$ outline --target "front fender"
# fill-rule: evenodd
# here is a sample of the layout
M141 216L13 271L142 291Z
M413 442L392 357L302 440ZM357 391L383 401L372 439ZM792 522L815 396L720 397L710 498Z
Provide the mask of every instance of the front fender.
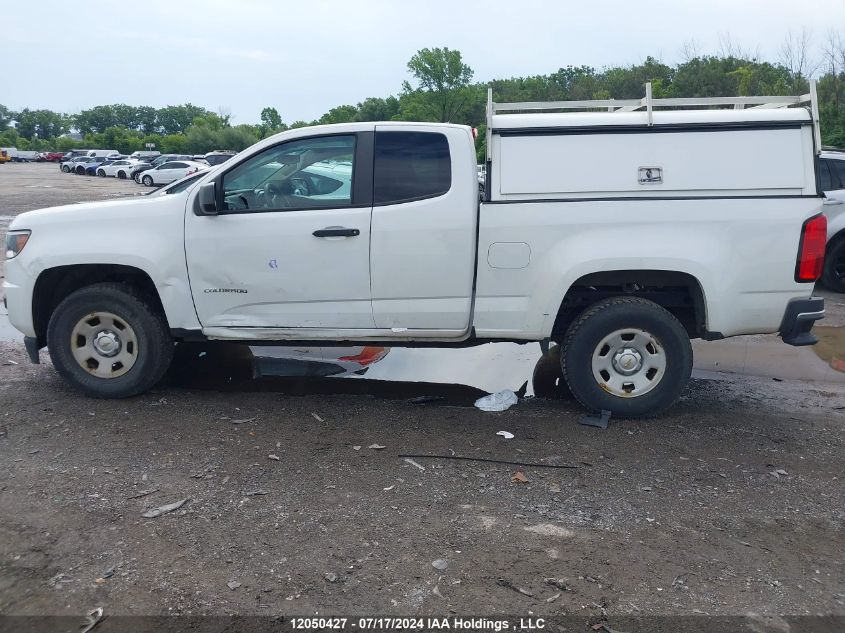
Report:
M13 223L13 227L33 231L27 247L15 261L20 270L33 286L42 273L55 267L88 264L122 265L139 269L149 276L157 290L171 328L195 329L199 327L191 296L184 251L184 220L185 196L175 195L97 203L73 205L21 214Z

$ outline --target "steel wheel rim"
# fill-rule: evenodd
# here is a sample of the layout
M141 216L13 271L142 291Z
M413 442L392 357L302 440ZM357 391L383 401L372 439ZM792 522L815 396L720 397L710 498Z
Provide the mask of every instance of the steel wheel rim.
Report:
M603 390L614 396L628 398L643 396L653 390L662 380L666 371L666 354L658 339L652 334L644 330L636 328L625 328L614 331L603 338L595 348L592 357L592 370L594 378Z
M110 379L119 377L129 372L138 360L138 341L134 330L126 320L110 312L97 311L88 314L79 319L71 332L70 341L71 352L78 365L88 373L99 378Z

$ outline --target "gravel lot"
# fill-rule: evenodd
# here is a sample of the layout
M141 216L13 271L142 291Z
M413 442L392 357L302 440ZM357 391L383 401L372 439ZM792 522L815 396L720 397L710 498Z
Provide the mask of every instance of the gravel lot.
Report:
M606 431L576 424L582 413L573 403L527 399L503 414L484 414L470 405L481 392L472 376L482 367L462 364L446 385L425 376L392 383L385 380L250 378L250 358L237 348L184 348L171 376L156 392L124 401L94 401L75 394L59 380L42 350L42 365L29 365L20 344L0 341L0 614L81 615L100 605L109 614L303 614L322 613L576 615L591 623L642 615L845 615L843 444L845 437L845 381L830 365L845 349L839 328L845 324L845 307L840 297L830 296L826 352L783 352L776 364L765 359L774 337L757 337L725 343L699 371L679 404L658 420L612 422ZM131 182L59 174L56 165L0 165L0 217L48 205L134 194L145 190ZM483 458L544 465L540 467L418 457L411 463L398 456L405 453ZM723 372L721 350L742 350L744 375ZM182 507L154 519L141 516L147 510L185 499ZM745 630L786 631L776 618L754 629L755 616ZM484 361L509 377L508 354ZM409 397L442 394L445 400L413 405ZM456 356L442 351L441 367L450 369ZM495 435L500 429L514 433L513 441Z

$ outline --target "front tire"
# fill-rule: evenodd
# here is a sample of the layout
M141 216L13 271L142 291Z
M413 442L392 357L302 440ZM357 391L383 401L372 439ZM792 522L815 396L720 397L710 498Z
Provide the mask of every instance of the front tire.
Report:
M153 181L152 177L148 176L144 176L142 179L143 184L146 186L151 186L153 185Z
M119 171L117 174L118 179L126 179L126 172L122 171Z
M839 237L831 246L825 255L822 282L825 287L833 291L841 293L845 293L845 237Z
M105 171L102 169L98 169L97 171L97 175L100 177L105 177L106 175Z
M654 302L636 297L615 297L600 301L586 310L568 328L561 360L563 374L575 398L591 412L609 410L616 417L631 418L656 415L670 406L677 400L688 381L692 370L692 349L688 334L676 317Z
M152 302L128 285L116 283L100 283L82 288L70 294L57 306L50 319L47 332L47 341L51 359L59 374L73 386L89 396L99 398L123 398L143 393L155 385L165 375L173 356L173 343L164 317L153 307Z
M61 167L61 171L64 173L70 173L70 167L66 165L62 166Z

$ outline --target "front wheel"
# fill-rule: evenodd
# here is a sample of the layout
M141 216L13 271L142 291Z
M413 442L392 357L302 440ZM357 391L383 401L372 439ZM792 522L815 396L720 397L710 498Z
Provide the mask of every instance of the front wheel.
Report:
M609 410L614 416L631 418L656 415L673 404L678 398L689 379L692 368L692 349L688 334L676 317L654 302L636 297L615 297L598 302L586 310L567 330L561 364L566 381L576 399L590 411Z
M143 184L146 186L151 186L153 185L153 181L152 177L148 176L144 176L142 179Z
M122 171L119 171L117 175L118 179L126 179L126 172Z
M836 292L845 293L845 236L834 242L825 255L822 281L825 287Z
M106 175L105 171L102 169L98 169L97 171L97 175L100 177L105 177Z
M59 374L72 385L89 396L101 398L122 398L143 393L155 385L166 373L173 356L173 343L164 317L152 306L152 302L127 285L116 283L101 283L81 288L65 298L54 311L48 324L47 341L51 359Z
M70 171L70 167L66 166L61 166L61 171L64 173L69 173Z

